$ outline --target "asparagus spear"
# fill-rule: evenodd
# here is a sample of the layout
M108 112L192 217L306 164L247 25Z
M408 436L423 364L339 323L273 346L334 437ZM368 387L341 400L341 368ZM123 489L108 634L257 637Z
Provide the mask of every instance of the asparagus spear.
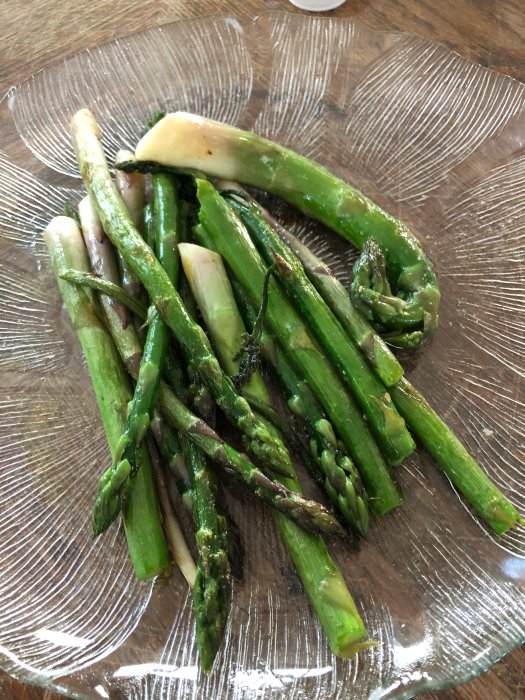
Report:
M121 448L116 460L101 478L93 512L94 533L97 535L104 531L117 516L122 504L126 502L132 485L132 479L137 472L136 449L143 439L149 426L162 374L169 341L169 331L160 316L156 313L149 324L138 374L133 400L130 406L126 429L121 438ZM178 201L174 185L169 175L162 174L154 176L156 240L156 252L160 263L170 277L176 277L178 270L178 256L175 251ZM140 214L135 211L135 220Z
M324 351L338 369L360 404L367 417L370 428L391 464L398 464L415 449L415 445L401 417L396 410L384 386L342 327L313 285L308 279L300 262L271 226L261 216L257 207L235 195L225 192L228 201L240 217L267 263L275 261L275 272L285 290L312 329Z
M347 333L358 346L386 387L393 385L403 376L403 369L397 359L381 337L355 308L345 287L331 272L328 266L321 260L265 209L245 190L241 188L235 183L230 183L230 187L240 191L245 199L258 208L261 215L268 223L290 247L301 262L308 277L337 318Z
M147 318L147 308L141 304L141 302L124 290L124 288L105 279L99 277L95 274L73 270L67 270L61 275L61 279L81 287L88 287L115 301L133 313L141 321L146 322Z
M308 274L325 300L345 328L358 344L371 349L376 360L371 362L381 376L380 367L391 376L389 390L394 403L416 436L471 505L496 532L501 533L521 521L517 511L481 470L458 439L415 388L402 375L403 371L396 358L367 323L355 309L346 290L325 265L283 227L279 227L278 231L294 250L303 263ZM272 225L276 221L261 208L261 212Z
M401 504L401 498L386 465L359 412L346 392L344 387L310 335L305 325L295 310L283 295L275 280L270 280L266 320L286 350L297 371L308 383L322 404L337 433L359 469L373 508L380 515ZM266 268L241 221L208 181L197 180L197 193L201 205L199 217L204 228L195 227L194 232L199 242L219 253L245 289L252 304L258 304Z
M105 231L147 290L161 317L194 360L195 367L200 377L226 415L242 432L247 448L258 460L276 470L288 471L288 458L275 442L265 425L254 416L246 400L238 395L231 381L221 369L211 350L210 344L201 328L191 319L165 271L135 228L112 182L103 151L97 125L91 113L85 109L79 111L73 118L71 126L74 146L84 182L94 201Z
M55 217L44 231L44 236L61 293L83 349L112 457L116 454L120 437L125 425L126 408L131 396L131 392L128 378L110 335L100 320L100 314L91 291L79 288L60 279L60 275L67 269L71 268L86 272L90 269L79 229L73 220L65 217ZM137 454L141 467L123 517L128 547L136 575L141 580L159 574L169 567L169 557L165 539L159 517L151 466L146 449L142 446Z
M168 335L160 317L156 316L149 325L132 402L130 408L125 429L123 432L111 466L100 478L98 492L93 509L93 534L97 536L107 529L127 502L133 487L133 479L136 475L139 467L137 460L137 450L142 442L149 427L153 408L156 399L168 342Z
M196 582L193 593L196 616L196 632L200 663L205 672L209 672L224 636L224 630L230 607L231 587L231 576L227 550L227 527L225 518L217 511L217 487L212 470L210 470L201 451L188 440L185 453L192 485L192 495L193 513L197 529L196 537L199 554Z
M239 581L243 579L244 571L244 547L239 527L231 513L223 496L223 485L218 481L218 495L228 527L228 555L232 576ZM186 307L193 320L198 321L198 310L187 280L182 274L179 281L179 291ZM191 223L192 208L191 203L183 199L181 205L181 215L180 238L181 242L187 242L191 236ZM214 403L213 412L209 412L209 424L215 427ZM207 413L199 413L204 418ZM204 388L201 383L201 392Z
M362 486L359 474L343 446L336 438L332 425L322 410L306 382L297 375L284 352L266 330L261 336L261 348L263 356L273 369L286 394L291 411L306 422L310 439L310 447L315 466L312 468L311 461L306 461L306 466L327 493L332 502L349 522L364 536L367 532L369 519L367 504L367 496ZM236 280L232 280L235 296L243 317L250 326L254 323L255 313L247 298L243 289Z
M166 116L141 139L136 150L136 159L144 161L155 161L166 166L197 170L215 176L248 184L278 195L307 214L329 226L360 249L372 238L376 240L385 256L390 282L396 293L387 296L381 303L389 304L392 310L389 327L403 333L421 332L421 338L429 338L437 325L440 294L432 265L412 232L403 224L388 214L361 193L335 176L318 164L290 150L250 132L245 132L234 127L190 114L180 112ZM356 288L356 294L366 296L367 288ZM374 315L374 322L382 323L381 315ZM373 300L368 307L374 312Z
M405 418L419 440L470 504L493 530L498 534L502 534L519 523L525 526L525 521L512 504L495 485L475 461L452 431L436 413L424 398L406 379L402 378L390 391L398 409Z
M210 671L224 635L224 630L230 607L231 587L231 574L227 551L228 539L226 519L218 512L217 487L215 476L202 453L186 436L181 435L182 448L191 481L193 517L197 528L196 537L198 552L197 574L193 593L196 616L196 633L200 664L204 671ZM175 288L178 283L180 264L177 246L180 235L180 204L173 176L166 174L155 174L153 178L153 205L158 259ZM179 368L172 368L170 374L176 391L181 395L187 390Z
M246 456L238 452L220 438L214 430L201 419L194 415L165 382L161 381L159 392L159 403L165 419L174 428L185 435L210 458L234 476L256 495L264 500L271 506L284 513L302 527L313 532L324 532L346 537L340 525L326 509L314 501L304 499L298 494L273 481L262 473ZM141 347L137 334L135 347L128 350L129 356L124 359L126 366L135 379L137 367L136 358L141 358ZM121 345L122 327L115 324L110 329L119 352L124 352L124 344Z
M162 513L164 526L173 559L179 567L189 586L195 590L195 587L199 585L198 578L198 569L195 564L187 546L184 536L179 523L175 516L169 494L163 467L162 467L156 447L150 436L145 440L150 454L156 481L158 485L158 495Z
M103 293L99 298L105 315L108 328L113 338L118 338L117 348L130 375L134 378L138 377L142 352L131 316L121 299L133 306L138 303L117 284L119 275L113 249L103 230L92 201L89 196L82 200L79 206L79 214L83 235L91 265ZM153 462L153 473L155 477L161 510L169 543L174 559L191 587L195 579L195 566L170 502L165 498L163 475ZM60 276L63 278L72 277L77 285L85 285L92 288L94 276L84 272L70 271ZM161 445L167 448L168 433L170 429L165 427ZM146 311L139 306L139 317L146 316ZM138 474L135 478L135 488L141 478ZM168 459L174 456L169 452ZM157 415L157 422L161 421Z
M360 647L360 640L366 635L366 631L340 573L331 559L321 538L305 534L295 525L290 526L282 515L275 513L274 517L286 547L295 563L297 571L316 610L334 653L345 656ZM244 334L244 325L237 309L231 288L220 256L201 247L189 244L181 244L179 248L185 273L226 371L231 375L238 371L239 361L235 359ZM270 404L270 398L261 375L256 371L244 389L266 405ZM296 476L290 478L280 478L281 482L294 490L299 490L300 486ZM327 596L325 587L329 579L335 583L335 596Z
M179 249L184 270L200 309L214 345L226 371L232 376L238 372L240 362L237 358L238 350L246 330L235 301L234 295L221 258L218 254L194 244L180 244ZM313 422L311 426L317 466L327 478L322 480L332 501L338 508L348 522L362 534L366 534L368 523L368 513L358 472L347 456L340 451L331 426L323 417L320 408L314 415L313 406L315 402L312 395L310 405ZM256 405L263 416L268 417L267 408L272 406L271 399L260 373L256 371L242 390L254 408ZM288 364L288 379L292 386L292 391L296 392L300 381ZM271 341L267 334L263 334L261 344L264 351L268 352ZM272 422L279 426L279 418L273 418ZM273 354L277 355L277 348L273 347Z

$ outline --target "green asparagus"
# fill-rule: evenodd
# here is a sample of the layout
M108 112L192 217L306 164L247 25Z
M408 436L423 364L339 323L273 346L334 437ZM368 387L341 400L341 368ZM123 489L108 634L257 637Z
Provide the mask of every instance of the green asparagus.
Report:
M94 201L105 231L147 290L161 317L194 360L195 368L225 414L242 431L247 449L259 460L275 470L286 472L287 457L277 445L265 425L254 416L246 400L238 395L231 381L221 369L211 350L209 342L201 328L191 319L165 271L135 228L112 182L100 140L98 128L91 113L85 109L79 111L73 118L71 127L74 146L83 179Z
M142 349L131 316L119 300L130 298L118 284L119 276L114 251L105 234L93 204L88 196L81 201L79 208L80 221L82 225L82 233L92 268L100 282L106 284L100 297L100 302L106 318L107 326L114 340L123 362L131 377L137 378L141 362ZM195 565L179 525L175 518L171 504L164 496L162 485L162 473L154 466L154 473L165 529L174 559L191 586L195 583ZM87 274L75 272L76 284L87 281L87 286L91 288L91 279ZM134 490L143 477L137 473ZM169 452L168 460L174 456Z
M422 339L430 337L437 325L440 293L433 267L413 233L402 223L384 211L361 193L318 164L290 150L253 133L191 114L179 112L166 116L142 138L136 149L136 159L146 161L155 161L167 166L200 171L210 175L251 185L279 196L302 211L329 226L360 249L372 238L377 242L385 258L390 285L396 292L380 300L379 308L385 303L391 306L391 316L388 321L389 330L408 335L418 331ZM368 289L361 284L355 290L373 314L374 322L382 327L384 314L375 314L376 303L367 297Z
M221 258L218 254L194 244L181 244L179 248L184 269L223 367L232 376L239 371L238 349L245 332L245 327L235 301L232 289ZM312 395L311 402L312 432L315 436L313 444L316 451L316 465L327 475L326 484L329 495L349 523L365 535L368 524L368 513L358 473L348 457L340 451L330 426L319 409L316 415L313 411L314 400ZM243 392L255 410L268 419L268 409L272 407L271 399L260 373L256 371L243 387ZM289 381L294 392L298 390L300 381L287 363ZM261 346L267 355L271 342L267 333L262 333ZM282 426L282 419L270 418L275 425ZM273 347L273 354L277 356L277 348ZM252 326L256 316L252 314ZM285 362L285 357L280 357L281 362Z
M415 444L406 427L404 421L396 410L384 386L347 334L306 275L300 262L271 226L264 220L256 206L233 194L225 192L228 201L240 217L267 263L275 262L275 273L284 288L313 331L321 347L337 368L359 402L367 417L370 428L391 464L397 465L415 449Z
M281 514L275 513L274 518L287 548L296 566L297 571L314 606L334 652L344 656L353 652L366 633L364 626L340 573L331 559L321 538L315 538L303 532L295 525L290 526ZM190 244L183 244L179 246L185 273L226 371L231 375L238 371L239 363L236 357L245 329L234 300L233 293L220 256L206 249ZM250 393L266 405L272 404L261 375L256 371L245 386L245 391ZM296 476L289 478L280 478L281 482L297 492L301 489ZM327 571L335 586L333 599L326 595Z
M198 551L198 560L195 586L193 592L196 617L196 633L200 664L204 671L210 671L224 635L224 630L230 607L231 587L231 575L228 557L228 537L226 520L218 511L217 486L214 474L202 453L185 435L181 435L181 442L192 490L192 512L197 529L196 536ZM180 259L177 246L181 233L180 204L173 176L166 174L155 174L153 178L153 215L156 231L156 249L159 260L175 288L179 282ZM172 367L168 374L179 396L185 394L186 388L180 367ZM176 358L172 357L172 364L176 364Z
M96 274L92 273L81 272L76 270L67 270L61 275L61 279L81 287L88 287L111 299L113 299L133 313L141 321L146 322L148 311L146 307L139 301L124 290L124 288L105 279L100 278Z
M298 373L306 380L322 404L337 433L359 469L369 496L371 505L378 514L383 514L400 505L402 499L390 474L388 468L365 423L335 372L325 358L296 311L284 297L277 283L271 278L269 290L267 321L287 352ZM198 241L219 253L246 290L252 304L258 304L264 277L265 267L240 219L208 181L197 180L198 196L201 205L199 217L207 238ZM201 232L197 226L194 231L198 240Z
M525 520L520 515L516 509L482 470L448 426L443 422L424 398L404 377L390 390L396 405L416 436L473 508L497 534L502 534L519 523L525 524Z
M397 359L381 337L362 315L355 308L345 287L331 272L328 266L300 241L252 197L235 183L228 183L229 187L240 190L244 198L259 209L260 213L268 223L290 247L301 262L308 277L337 318L347 333L361 350L368 361L387 388L397 382L403 375L403 368Z
M109 333L100 321L100 313L91 291L79 288L60 279L61 274L68 268L88 272L89 266L81 234L74 220L58 216L49 223L44 235L60 290L83 349L111 454L115 456L126 419L126 408L131 396L129 380ZM138 579L144 579L164 572L169 567L169 556L159 515L150 462L146 449L141 446L137 455L141 466L123 516L126 536L131 559ZM124 340L123 345L129 353L129 347Z

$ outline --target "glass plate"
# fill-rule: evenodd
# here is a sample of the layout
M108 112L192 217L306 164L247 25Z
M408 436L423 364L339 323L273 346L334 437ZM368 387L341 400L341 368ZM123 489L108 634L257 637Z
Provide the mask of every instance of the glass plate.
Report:
M191 598L178 572L169 580L139 584L134 580L119 527L93 543L90 533L90 509L98 473L109 463L104 438L77 341L63 310L42 244L41 231L66 200L79 201L81 188L68 134L68 119L82 105L92 109L101 125L109 158L122 146L133 147L148 115L158 108L185 109L254 129L324 163L413 227L438 270L443 297L440 327L432 343L405 361L408 373L519 509L525 512L524 479L525 216L524 85L469 62L439 45L411 35L374 32L352 21L271 12L244 26L225 14L177 22L81 53L44 70L11 90L0 103L0 412L0 650L2 667L18 677L77 697L154 698L400 698L463 681L484 670L525 639L525 533L523 528L496 539L474 518L427 455L420 450L396 472L406 500L403 508L376 523L358 552L331 545L377 646L346 662L332 656L266 510L234 489L229 500L246 546L244 580L235 583L233 607L222 652L209 678L198 672ZM317 225L277 208L348 281L352 253L347 246Z

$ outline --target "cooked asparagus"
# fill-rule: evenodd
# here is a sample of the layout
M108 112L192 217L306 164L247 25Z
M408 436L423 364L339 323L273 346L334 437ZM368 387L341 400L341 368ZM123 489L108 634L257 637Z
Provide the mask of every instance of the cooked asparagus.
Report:
M365 423L341 382L313 339L301 318L283 295L277 283L271 278L268 297L267 322L287 351L289 358L296 370L308 383L323 406L336 431L359 469L373 508L377 513L382 514L400 505L402 499L385 462ZM197 192L201 206L199 215L203 228L196 227L194 231L199 242L219 253L228 265L234 275L244 287L251 303L257 305L259 301L265 272L265 266L240 219L208 181L197 180ZM206 240L199 240L203 232Z
M129 380L110 335L100 320L100 313L92 292L78 287L59 278L66 268L89 272L89 265L80 231L73 220L65 217L55 217L47 227L44 236L61 293L83 349L111 454L116 455L120 438L125 425L127 405L132 395ZM123 516L125 531L130 555L137 577L143 579L165 572L169 565L169 556L159 515L150 462L146 448L140 447L138 457L141 466Z
M366 414L370 428L391 464L397 465L415 449L415 444L383 384L367 363L359 349L347 335L339 322L306 275L300 262L289 247L282 241L278 234L264 219L256 206L234 194L226 192L227 200L239 215L267 263L275 262L275 273L285 290L307 322L325 353L332 361Z
M195 369L214 397L218 405L243 434L247 448L255 457L277 471L282 470L286 473L287 457L276 444L266 426L254 416L247 402L237 394L232 382L222 370L211 350L210 345L203 331L189 316L180 297L151 249L144 241L136 229L112 182L100 140L98 128L91 113L85 109L79 111L73 118L71 126L74 146L85 185L92 196L105 231L147 290L161 317L194 360Z
M348 655L355 651L366 634L364 626L340 573L331 559L321 538L315 538L302 531L295 525L290 526L281 514L275 512L274 517L286 547L296 566L297 571L314 606L334 652L339 655ZM199 246L184 244L179 246L184 269L200 309L226 371L231 375L238 371L239 361L236 357L242 341L244 326L236 306L232 291L220 256ZM244 390L268 406L272 402L260 373L255 372ZM337 593L333 598L326 596L326 572L330 572L330 579L334 582ZM297 492L301 488L295 474L293 478L280 478L281 482Z
M374 313L386 303L392 308L387 326L390 331L397 331L400 337L418 332L421 339L429 337L437 325L440 293L433 267L416 238L407 226L387 213L361 193L313 161L254 133L184 112L167 115L141 139L136 149L136 158L143 161L153 161L169 166L200 171L210 175L251 185L279 196L305 213L319 220L361 249L370 238L376 241L384 255L390 283L397 293L387 293L375 301L373 287L369 289L364 281L355 288L355 295L362 297L378 326L384 325L384 313Z

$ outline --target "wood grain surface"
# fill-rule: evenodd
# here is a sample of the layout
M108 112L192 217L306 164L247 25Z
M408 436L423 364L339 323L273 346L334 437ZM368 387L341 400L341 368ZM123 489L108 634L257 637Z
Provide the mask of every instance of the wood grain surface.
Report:
M92 0L83 3L52 0L0 0L0 97L7 88L57 60L80 50L177 19L224 11L235 14L241 19L248 19L272 8L301 12L284 0L245 0L238 2L218 0ZM341 17L355 17L374 29L407 31L438 41L472 60L525 82L525 5L521 0L377 0L349 0L329 15ZM525 648L521 647L509 655L480 677L456 688L424 695L429 700L519 700L525 697ZM59 695L21 684L0 672L0 700L56 700Z

